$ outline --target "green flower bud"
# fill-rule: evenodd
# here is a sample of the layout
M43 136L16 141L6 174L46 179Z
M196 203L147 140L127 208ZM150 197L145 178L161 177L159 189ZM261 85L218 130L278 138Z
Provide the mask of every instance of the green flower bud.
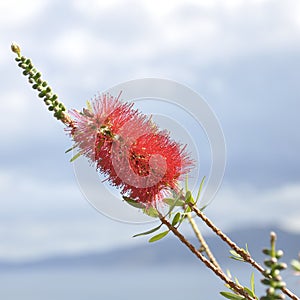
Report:
M54 99L58 99L58 97L55 93L53 96Z
M278 250L278 252L277 250L275 255L277 259L281 258L283 256L284 252L282 250Z
M41 77L41 73L40 72L36 73L36 75L34 77L36 80Z
M274 295L275 294L275 290L274 287L271 287L267 289L267 294L270 295Z
M21 54L21 50L20 47L16 44L13 43L11 46L11 50L18 55L19 58Z
M265 248L261 251L266 255L271 256L271 250L266 248Z
M277 259L275 258L270 258L272 259L265 260L264 263L267 267L272 267L277 261Z
M273 298L279 300L285 299L285 295L281 293L281 294L274 295Z
M265 278L260 281L265 285L271 285L271 280L267 278Z
M52 103L50 100L46 99L44 101L47 106L51 105Z
M43 90L37 95L41 98L43 98L46 94L47 93ZM39 91L40 86L38 89Z
M279 270L283 270L287 268L287 264L285 263L280 263L278 264L273 268Z
M273 284L274 288L279 289L281 289L286 286L286 283L282 281L274 283Z
M273 277L274 280L278 282L282 281L282 277L279 275L277 275Z

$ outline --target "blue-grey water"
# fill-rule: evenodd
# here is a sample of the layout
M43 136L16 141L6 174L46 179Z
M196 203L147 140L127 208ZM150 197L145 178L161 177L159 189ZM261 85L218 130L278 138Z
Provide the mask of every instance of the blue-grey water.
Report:
M112 300L117 300L126 299L137 300L170 299L174 300L191 299L225 299L219 295L219 291L226 290L220 280L215 277L212 272L199 265L200 266L177 267L173 266L141 268L115 268L111 270L107 269L103 270L94 268L83 268L63 270L54 268L40 269L13 270L0 272L0 299L11 300L64 300L68 299L73 300L97 300L101 299ZM247 271L243 271L243 264L238 267L231 267L231 271L233 275L237 275L241 282L248 285L249 279L251 272ZM299 278L295 277L288 275L291 288L296 292L300 293L300 287ZM259 284L258 290L261 294L264 288ZM256 274L258 283L259 274Z

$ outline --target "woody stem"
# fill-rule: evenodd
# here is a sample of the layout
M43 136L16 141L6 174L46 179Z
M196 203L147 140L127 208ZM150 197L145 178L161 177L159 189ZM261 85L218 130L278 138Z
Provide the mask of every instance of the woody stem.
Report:
M242 287L231 280L224 274L222 270L216 267L215 265L202 255L202 253L195 248L173 225L160 214L159 216L162 223L167 226L170 231L172 231L175 236L184 244L189 248L192 253L193 253L210 269L223 281L230 286L230 288L240 295L244 296L246 298L244 299L253 300L255 299L251 297L244 291L243 287Z
M200 247L207 255L211 263L213 263L216 267L220 269L220 266L214 256L206 242L197 225L193 218L192 219L191 213L187 213L187 217L196 236L201 246Z
M247 262L253 266L256 269L264 276L265 276L265 269L254 260L252 258L248 252L247 252L243 249L239 247L226 235L217 227L213 224L211 220L204 215L203 212L194 205L193 204L189 204L190 207L192 211L196 213L196 215L202 219L207 225L209 227L225 242L237 253ZM284 293L294 300L299 300L299 298L293 293L288 289L285 287L282 288L283 293Z

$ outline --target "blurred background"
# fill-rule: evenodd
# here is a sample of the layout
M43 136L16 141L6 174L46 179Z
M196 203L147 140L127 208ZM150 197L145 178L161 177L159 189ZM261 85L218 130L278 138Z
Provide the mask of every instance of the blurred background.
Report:
M218 292L223 286L199 262L190 261L189 267L181 265L181 274L176 264L182 255L176 256L178 243L171 240L149 246L145 238L131 239L132 235L149 228L149 224L139 225L117 222L100 214L89 205L78 188L69 155L63 152L72 145L62 125L54 120L16 67L10 44L15 41L21 46L23 55L30 57L68 108L81 108L96 94L124 81L147 77L168 78L188 86L204 97L218 117L224 132L227 149L227 165L222 187L205 213L221 228L241 241L253 240L252 248L256 249L258 240L267 246L269 227L282 232L281 238L290 237L285 242L291 257L295 257L300 249L300 167L299 105L300 47L300 3L296 0L223 1L219 0L160 1L42 0L1 0L0 5L0 33L1 111L0 126L1 146L0 169L0 294L8 300L21 299L98 299L102 297L109 299L149 299L144 295L166 295L175 299L188 295L218 299ZM187 278L193 287L179 292L172 287L182 283L182 277ZM299 290L299 283L289 274L294 290ZM165 259L171 252L174 256L167 264ZM181 249L187 256L191 256L186 249ZM184 228L187 235L192 234L189 229Z

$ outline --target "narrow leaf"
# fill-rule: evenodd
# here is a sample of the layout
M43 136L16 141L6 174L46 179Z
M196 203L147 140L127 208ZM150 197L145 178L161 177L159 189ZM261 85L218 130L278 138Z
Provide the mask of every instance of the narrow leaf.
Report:
M149 239L150 244L152 242L153 242L157 241L165 237L169 232L169 230L162 232L156 235Z
M164 198L163 201L164 202L170 206L182 206L186 203L183 200L171 198Z
M254 272L252 272L250 280L250 284L252 292L255 293L255 283Z
M299 261L295 259L291 261L291 265L294 271L299 272L300 272L300 261Z
M186 203L190 203L192 200L192 195L190 191L187 191L185 197L185 201Z
M196 199L196 203L197 203L200 197L204 182L206 177L204 176L200 184L197 195Z
M228 258L231 258L238 261L244 261L244 259L234 250L229 250L229 252L233 255Z
M232 277L231 273L229 269L227 269L226 272L227 276L231 279Z
M144 207L143 212L146 214L151 217L155 218L159 217L159 213L156 208L155 208L151 206L152 207L146 208L145 209Z
M185 180L185 190L188 191L188 175L186 175Z
M249 295L253 298L255 297L255 294L253 293L254 292L249 289L250 288L244 287L244 289L248 294Z
M173 205L175 201L175 199L171 198L165 198L164 197L163 202L169 205Z
M81 153L79 152L69 160L71 161L69 162L72 162L76 160L77 158L81 156Z
M152 229L142 233L136 234L132 237L135 237L142 236L150 234L160 229L162 225L161 223L160 225Z
M235 300L242 300L245 298L243 297L238 295L230 292L220 292L221 295L228 299Z
M134 200L128 197L124 196L123 195L123 199L130 205L136 208L143 209L145 209L145 205Z
M236 284L239 285L241 285L239 282L237 277L234 278Z
M203 206L198 210L203 211L204 211L204 209L209 205L207 204Z
M172 226L175 226L179 221L181 216L180 212L177 212L172 221Z
M67 153L71 151L76 148L76 145L73 146L65 151L65 153Z
M180 201L180 199L181 195L180 197L181 193L182 192L178 193L177 197L174 199L174 203L171 205L170 205L168 214L170 214L175 207L178 201Z

